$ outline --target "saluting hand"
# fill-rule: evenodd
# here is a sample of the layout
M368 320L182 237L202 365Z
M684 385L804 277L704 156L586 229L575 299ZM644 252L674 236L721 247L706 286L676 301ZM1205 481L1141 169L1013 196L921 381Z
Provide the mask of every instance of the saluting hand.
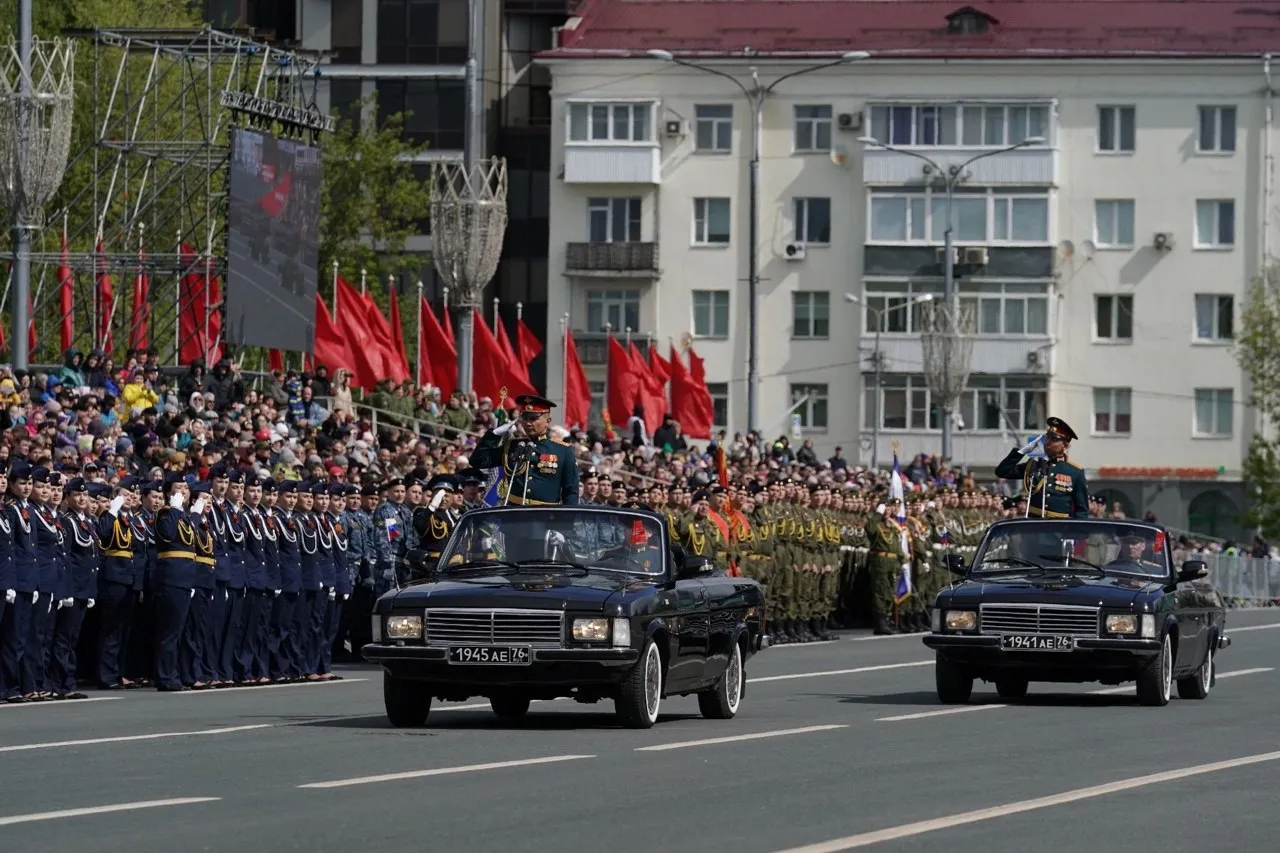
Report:
M13 589L5 589L5 600L7 604L11 604L15 603L17 595L16 591Z

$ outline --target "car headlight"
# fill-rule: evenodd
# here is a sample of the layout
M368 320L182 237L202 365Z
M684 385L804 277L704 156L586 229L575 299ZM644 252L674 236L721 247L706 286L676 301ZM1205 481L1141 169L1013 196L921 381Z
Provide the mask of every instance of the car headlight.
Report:
M1137 634L1139 621L1137 616L1133 614L1115 614L1106 616L1105 625L1105 629L1107 633L1116 634Z
M417 615L392 615L386 619L386 634L388 639L396 640L417 639L422 636L422 617Z
M945 622L947 630L958 631L963 631L974 630L977 625L977 614L973 611L947 611L945 615Z
M607 618L582 618L574 620L572 629L573 639L579 641L605 641L610 639L611 620Z

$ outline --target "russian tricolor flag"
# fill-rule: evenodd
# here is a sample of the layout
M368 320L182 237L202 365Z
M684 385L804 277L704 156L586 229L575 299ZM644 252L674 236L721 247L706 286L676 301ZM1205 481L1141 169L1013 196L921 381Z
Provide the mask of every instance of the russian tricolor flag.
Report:
M897 604L901 604L912 595L911 571L910 554L911 556L910 542L906 526L906 516L904 492L904 481L901 474L898 455L894 452L890 486L890 497L897 501L896 519L900 527L900 534L902 547L907 556L903 564L895 594L895 600Z
M398 517L393 515L385 519L385 528L388 541L395 541L401 538L402 534Z

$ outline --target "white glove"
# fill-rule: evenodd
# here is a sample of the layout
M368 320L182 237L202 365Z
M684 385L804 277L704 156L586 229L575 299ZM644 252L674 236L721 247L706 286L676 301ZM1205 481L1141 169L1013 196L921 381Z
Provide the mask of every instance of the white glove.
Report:
M87 609L92 609L95 604L95 599L91 598L87 600Z
M567 541L564 535L557 531L548 531L547 536L547 543L553 545L564 545Z
M876 506L876 514L883 514L886 509L886 504L882 503Z
M69 597L64 599L60 602L63 607L71 608L74 604L74 598Z
M438 490L434 496L428 507L431 512L438 510L446 495L445 490Z
M194 597L195 590L193 589L191 590L190 591L189 598L193 599Z
M181 510L184 503L184 496L180 493L176 493L171 496L169 503L170 507L176 509Z
M114 517L118 516L124 504L125 500L123 494L114 498L111 502L108 509L109 514Z
M344 600L342 601L346 601L350 598L349 594L343 594L342 598Z
M336 600L336 589L331 586L328 590L328 597L330 601Z
M40 595L38 591L34 591L32 595L32 603L34 604L38 603Z
M192 512L198 515L203 513L205 508L205 498L202 494L196 501L192 508Z
M504 436L516 429L518 421L512 420L493 430L494 434L500 436Z
M283 590L277 589L273 591L273 595L277 597L281 595L282 591Z
M13 604L16 600L17 594L15 590L11 589L5 589L5 600L7 604Z

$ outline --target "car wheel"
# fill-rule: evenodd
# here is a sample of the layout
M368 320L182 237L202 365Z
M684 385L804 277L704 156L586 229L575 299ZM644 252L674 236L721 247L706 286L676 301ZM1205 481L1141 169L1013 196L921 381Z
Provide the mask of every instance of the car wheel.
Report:
M644 729L652 727L658 718L660 706L663 679L662 662L657 646L652 640L648 640L638 662L621 686L619 695L615 702L615 713L625 728Z
M384 704L388 720L395 727L418 727L425 724L432 704L432 697L429 685L424 682L393 678L384 672Z
M939 655L936 661L935 670L936 689L939 700L945 704L965 704L970 700L974 679L958 666L945 660Z
M1178 694L1181 699L1194 700L1202 700L1207 698L1213 683L1215 675L1215 656L1212 649L1210 649L1204 662L1197 672L1192 676L1178 680L1177 685Z
M1140 704L1147 706L1164 706L1170 701L1172 690L1173 652L1170 638L1167 633L1163 639L1160 653L1148 660L1138 674L1137 681L1137 694Z
M737 715L744 687L744 669L742 663L741 644L735 644L725 671L714 689L697 693L700 713L707 719L731 719Z
M997 692L1000 697L1006 699L1020 699L1025 697L1028 691L1029 683L1028 679L1013 677L1008 678L997 679L995 683Z
M496 716L504 720L516 720L525 716L530 708L531 701L529 697L516 694L506 694L489 698L491 707Z

